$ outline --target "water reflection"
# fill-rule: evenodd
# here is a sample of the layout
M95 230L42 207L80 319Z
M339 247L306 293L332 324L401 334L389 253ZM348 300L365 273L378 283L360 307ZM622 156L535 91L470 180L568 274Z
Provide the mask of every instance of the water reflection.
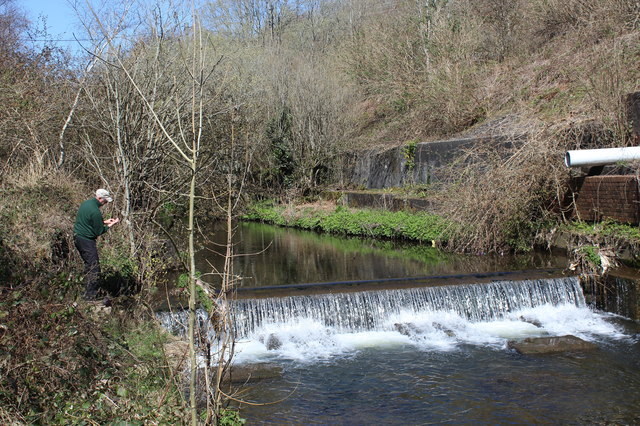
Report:
M426 245L349 237L335 236L256 223L239 222L234 237L234 273L243 277L239 285L243 287L253 287L352 280L359 280L502 271L543 268L562 268L566 266L566 260L563 256L541 253L513 256L479 256L446 254ZM216 223L209 226L206 239L201 242L203 248L198 252L196 262L198 270L205 272L222 269L224 259L218 253L223 252L221 246L226 240L226 234L222 224Z

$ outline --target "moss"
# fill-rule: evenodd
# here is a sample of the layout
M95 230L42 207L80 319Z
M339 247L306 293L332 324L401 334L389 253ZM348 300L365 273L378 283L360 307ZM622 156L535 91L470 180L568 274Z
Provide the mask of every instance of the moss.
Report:
M403 156L406 162L406 167L408 171L412 171L415 167L416 163L416 157L415 159L417 148L417 140L413 140L408 142L403 149Z

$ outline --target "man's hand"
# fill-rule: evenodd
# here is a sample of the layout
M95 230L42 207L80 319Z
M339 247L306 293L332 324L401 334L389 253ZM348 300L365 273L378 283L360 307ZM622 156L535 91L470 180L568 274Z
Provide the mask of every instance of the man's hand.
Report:
M111 227L116 224L120 221L119 218L110 218L112 219L108 219L104 221L103 221L106 226Z

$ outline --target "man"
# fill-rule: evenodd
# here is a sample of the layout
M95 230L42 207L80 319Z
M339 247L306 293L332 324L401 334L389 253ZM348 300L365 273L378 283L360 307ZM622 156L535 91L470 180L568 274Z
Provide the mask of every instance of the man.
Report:
M97 237L107 232L111 227L119 222L118 218L104 220L99 208L113 200L108 190L102 189L98 189L95 194L95 198L89 199L81 204L78 210L76 220L74 227L74 243L84 262L85 286L84 300L94 300L97 298L100 285L100 267L96 242Z

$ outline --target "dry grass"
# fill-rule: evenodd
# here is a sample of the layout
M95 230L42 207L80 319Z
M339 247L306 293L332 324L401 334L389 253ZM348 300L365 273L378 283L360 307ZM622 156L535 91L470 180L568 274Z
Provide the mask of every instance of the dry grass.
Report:
M83 186L66 173L47 168L38 163L31 163L25 167L6 175L2 187L2 196L0 200L0 217L2 221L0 228L3 246L32 266L52 262L54 244L61 244L73 255L72 229L76 210L82 199Z
M331 200L316 200L318 201L304 203L296 205L296 210L303 210L307 209L315 211L326 212L331 212L335 210L337 205L335 201Z
M443 214L457 224L451 231L449 246L451 250L480 253L490 252L529 251L537 244L542 244L549 226L562 221L570 210L565 199L568 189L570 172L563 164L564 153L584 143L584 124L571 126L564 122L553 125L547 125L541 122L522 122L517 133L526 137L509 148L496 149L496 141L476 146L464 153L459 162L448 171L449 178L438 196Z
M459 2L423 9L408 1L400 2L392 14L370 17L372 24L362 28L357 38L346 44L348 71L354 75L363 92L362 102L366 107L368 122L361 138L375 144L372 138L391 143L400 143L417 136L424 140L464 130L478 122L507 114L535 117L549 123L577 117L598 119L613 127L622 128L621 105L624 94L638 90L640 53L639 44L640 7L636 0L610 0L587 2L581 0L525 1L503 2L492 0Z
M522 118L507 128L493 127L492 133L527 135L526 139L511 149L497 149L492 145L479 146L462 154L460 161L449 173L449 179L438 197L445 216L460 224L452 229L451 248L458 251L489 252L530 249L545 227L564 220L564 197L568 188L569 174L562 161L567 149L629 145L631 140L624 105L626 94L640 90L640 4L635 0L609 0L586 2L582 0L520 1L476 0L418 6L416 2L400 1L392 14L370 17L372 25L362 27L357 38L345 45L351 60L349 69L362 89L361 108L366 124L355 138L369 144L384 143L398 145L411 138L426 140L458 133L473 134L473 125L506 116Z

